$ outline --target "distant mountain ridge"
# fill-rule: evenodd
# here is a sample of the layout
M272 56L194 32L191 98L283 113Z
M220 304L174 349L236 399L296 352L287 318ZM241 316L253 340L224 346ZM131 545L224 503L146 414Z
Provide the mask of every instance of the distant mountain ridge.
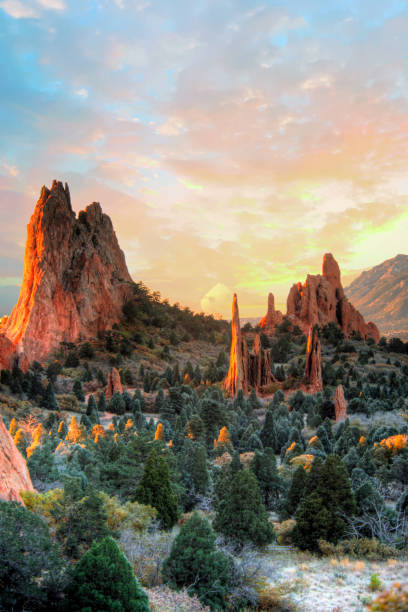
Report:
M398 336L408 340L408 255L398 253L396 257L389 259L358 276L345 290L347 296L363 315L376 323L382 335L389 336Z

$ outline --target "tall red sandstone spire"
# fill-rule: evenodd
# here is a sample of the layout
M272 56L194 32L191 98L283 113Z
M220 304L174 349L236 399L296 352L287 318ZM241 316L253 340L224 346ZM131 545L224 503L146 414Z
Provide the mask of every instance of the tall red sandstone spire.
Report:
M259 323L259 327L260 327L265 331L269 331L273 330L275 326L280 324L282 321L282 314L280 311L276 311L275 308L274 296L273 293L268 293L268 301L267 312L265 316L261 320Z
M232 338L230 357L230 364L228 374L224 384L230 396L235 396L238 391L242 389L245 394L247 392L244 359L244 351L240 325L239 313L237 297L236 293L234 293L232 305L232 318L231 322Z
M72 209L68 186L54 180L50 190L44 186L28 226L23 280L18 302L7 321L0 327L0 361L4 367L10 367L11 353L24 354L29 361L42 359L62 341L74 341L94 337L97 333L111 327L120 317L124 301L131 293L131 278L128 272L123 252L120 250L110 218L102 212L99 203L93 203L76 216Z
M322 372L321 353L321 346L316 327L310 326L308 336L306 351L305 376L305 381L312 392L319 392L323 390Z

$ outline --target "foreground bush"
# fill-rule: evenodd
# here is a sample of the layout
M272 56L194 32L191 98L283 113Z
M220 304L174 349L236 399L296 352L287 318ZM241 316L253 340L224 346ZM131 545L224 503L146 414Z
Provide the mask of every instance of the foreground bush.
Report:
M387 545L375 539L365 538L357 538L355 537L348 540L343 540L336 545L328 542L323 539L319 540L319 549L322 554L326 556L333 556L342 557L347 556L361 559L361 558L373 561L394 558L400 556L402 551Z
M195 512L192 517L183 525L172 546L170 555L163 564L163 579L171 587L176 589L187 587L190 594L196 594L202 603L210 605L212 610L222 610L226 608L225 600L230 579L230 566L228 558L221 552L217 551L215 544L216 536L207 519L201 517Z
M66 600L68 612L86 612L90 611L107 612L150 612L147 596L140 586L135 577L129 563L112 538L106 537L100 542L93 544L91 548L81 559L74 571L72 580L66 590Z
M368 610L371 612L406 612L408 609L408 586L401 586L398 582L388 591L384 591L369 605Z

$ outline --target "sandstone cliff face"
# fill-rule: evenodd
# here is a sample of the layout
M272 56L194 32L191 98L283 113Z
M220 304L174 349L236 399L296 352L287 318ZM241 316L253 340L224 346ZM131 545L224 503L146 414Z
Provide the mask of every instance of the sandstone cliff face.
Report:
M331 322L339 325L347 338L353 333L360 333L363 338L373 338L377 343L379 339L379 331L373 322L366 323L363 317L352 305L345 296L340 277L340 269L332 254L324 254L322 271L322 275L308 275L305 284L298 283L292 286L287 299L287 315L291 321L305 331L312 325L324 326Z
M274 296L273 293L269 293L268 298L268 305L266 314L259 323L259 327L265 332L272 331L278 324L282 323L283 317L281 312L275 310Z
M308 336L306 351L305 376L305 381L308 387L311 392L319 392L323 390L322 371L321 350L321 346L316 327L310 326Z
M347 402L344 395L344 390L342 385L338 385L335 394L334 401L335 413L336 423L347 419Z
M232 331L232 339L229 371L224 383L225 388L231 397L235 396L240 389L246 395L252 388L259 392L265 386L270 384L274 379L271 372L270 352L262 350L260 335L256 334L254 339L253 348L249 351L247 342L241 331L240 325L237 295L234 293L232 309L232 319L231 323Z
M0 498L9 501L16 501L23 502L20 496L20 491L25 490L34 491L26 463L25 459L17 449L11 436L4 424L0 415Z
M93 337L99 332L109 328L120 319L123 304L131 292L131 278L128 272L123 252L120 250L110 217L102 213L99 203L93 203L76 216L72 209L68 186L54 180L50 190L44 186L28 226L23 280L18 303L0 328L0 359L3 367L9 367L16 357L24 355L24 362L43 359L62 341L73 342Z

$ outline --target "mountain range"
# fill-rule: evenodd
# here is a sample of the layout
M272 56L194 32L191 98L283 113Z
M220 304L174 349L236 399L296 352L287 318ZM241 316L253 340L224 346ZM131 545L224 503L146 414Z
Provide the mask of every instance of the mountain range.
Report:
M398 336L404 339L408 339L408 255L399 254L395 257L387 260L382 263L359 275L345 290L346 295L363 316L373 321L379 328L382 335L387 336Z

